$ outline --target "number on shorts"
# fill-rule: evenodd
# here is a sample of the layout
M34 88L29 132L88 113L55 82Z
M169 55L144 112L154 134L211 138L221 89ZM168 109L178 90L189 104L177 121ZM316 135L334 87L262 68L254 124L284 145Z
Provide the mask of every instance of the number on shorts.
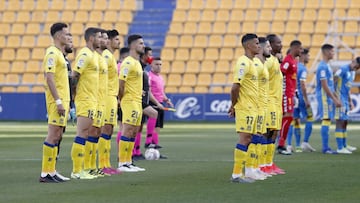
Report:
M246 117L247 123L247 125L252 125L254 118L252 116L248 116Z
M131 117L134 118L138 118L138 112L136 111L132 111Z
M94 111L92 110L88 110L88 118L93 118L94 115Z
M111 117L114 117L115 113L115 110L113 109L111 109Z
M102 116L102 111L97 111L97 118L101 118Z
M263 116L258 116L258 123L261 124L263 123Z
M271 120L276 120L276 112L272 112L270 113L271 115Z

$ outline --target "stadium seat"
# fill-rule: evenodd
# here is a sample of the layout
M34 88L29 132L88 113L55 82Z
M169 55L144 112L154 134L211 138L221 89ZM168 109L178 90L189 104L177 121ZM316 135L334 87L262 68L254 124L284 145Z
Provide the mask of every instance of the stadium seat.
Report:
M177 0L176 4L176 8L178 8L175 10L188 10L190 8L190 4L191 0Z
M234 48L238 46L238 40L237 35L234 35L229 34L225 35L223 42L223 47L227 48L228 47L232 47Z
M23 23L16 23L12 25L11 33L15 35L23 35L25 32L25 24Z
M242 33L254 33L256 30L256 26L255 22L253 22L245 21L244 23L243 21L242 28Z
M61 14L61 21L66 22L73 22L74 18L74 12L69 10L64 10Z
M6 37L5 36L1 36L0 34L0 47L6 47Z
M328 22L322 21L317 21L315 25L315 33L320 34L325 34L329 32L329 30L330 26L329 26Z
M161 54L161 58L165 61L170 61L174 60L175 57L173 56L175 56L174 51L174 49L170 48L164 48L163 50L162 48Z
M216 62L216 68L215 73L222 73L220 74L226 73L226 74L230 72L231 68L231 67L228 60L220 60ZM234 59L233 57L232 61Z
M210 35L209 40L208 48L209 47L215 48L219 48L221 47L223 43L222 40L223 40L221 35Z
M35 8L35 1L23 1L22 4L21 10L28 11L33 11Z
M291 1L287 0L278 0L277 4L277 8L280 9L289 9L291 5ZM302 0L294 0L297 1L304 1Z
M171 64L171 73L181 74L185 73L185 61L173 61Z
M257 9L248 9L246 10L245 11L245 22L254 22L258 20L259 13Z
M107 7L107 4L102 1L104 0L95 0L93 4L94 4L93 6L93 10L95 10L106 11Z
M335 8L338 9L348 9L349 7L349 1L347 0L336 0L335 3Z
M34 60L43 60L43 59L45 52L45 48L33 48L32 50L31 59Z
M9 11L4 11L2 15L2 23L14 23L16 19L16 17L15 12Z
M31 22L41 23L45 21L46 13L43 11L35 10L37 11L33 11L31 15Z
M168 86L166 86L165 89L166 92L169 93L178 93L178 87Z
M308 9L308 8L304 10L303 17L303 21L312 21L312 22L316 21L317 17L317 11L314 9Z
M234 59L238 59L240 56L244 54L244 49L241 47L239 47L235 49L235 52L234 57L235 55ZM234 63L231 67L234 67L235 64ZM233 62L235 63L235 61Z
M60 17L60 12L58 11L47 11L46 18L45 17L45 22L51 23L59 21ZM71 22L73 21L69 21L67 22Z
M16 91L16 87L10 86L3 86L1 89L2 92L11 92L12 93Z
M220 3L220 4L219 8L222 9L226 9L231 10L233 7L233 0L221 0Z
M356 46L356 37L354 36L342 36L341 39L344 43L350 47L355 48Z
M11 68L10 63L9 61L0 61L0 68L1 66L0 71L0 76L3 76L4 73L6 73L10 72L10 66ZM3 81L0 81L1 84Z
M261 12L260 13L259 22L263 22L266 21L266 22L274 20L273 19L273 10L271 9L263 9L259 11Z
M89 22L94 22L99 23L103 21L103 12L101 11L91 11L89 17Z
M194 87L197 83L197 79L195 75L196 74L187 73L186 72L183 76L182 86L189 86Z
M208 60L218 60L219 58L219 52L217 48L208 48L206 49L205 50L205 58L203 59Z
M39 35L37 39L37 47L42 47L44 48L50 46L50 45L52 41L49 35Z
M221 48L220 51L220 60L233 60L234 54L233 49L231 48Z
M78 22L83 23L90 22L88 21L88 11L80 10L81 11L76 11L75 14L74 21L72 22ZM89 21L91 22L95 22L93 21Z
M124 11L120 11L119 16L120 21L124 23L130 23L133 19L133 15L131 11L123 10Z
M347 13L347 17L358 18L360 16L360 12L359 9L358 9L351 7L350 8Z
M297 22L293 21L288 21L286 25L285 33L288 34L288 33L291 34L297 34L299 31L299 23L296 21Z
M222 35L226 33L226 23L224 22L214 22L212 30L213 30L212 33L215 34L222 34Z
M8 2L7 9L9 11L19 11L21 8L21 1L12 1L10 2L12 3Z
M224 22L228 22L230 18L229 12L230 14L229 10L218 10L216 16L216 21Z
M185 48L178 48L176 51L175 60L178 60L185 61L189 59L189 49Z
M41 71L41 64L43 63L37 60L29 60L31 61L27 61L26 68L26 72L29 73L40 73Z
M189 60L191 61L187 61L186 66L186 73L198 74L200 71L200 65L199 61Z
M231 20L228 24L227 29L227 33L230 34L239 34L241 31L240 22L233 22Z
M301 24L300 28L300 32L303 33L311 34L314 33L314 24L311 20L311 22L307 21L303 21Z
M25 62L23 61L14 61L13 63L12 61L11 69L11 73L14 73L21 74L25 72Z
M204 7L204 10L215 10L219 8L218 0L206 0Z
M197 33L200 34L208 34L212 33L212 26L210 22L200 22L199 25Z
M93 1L83 0L80 1L79 10L91 11L93 8ZM103 4L107 5L106 4L105 1Z
M6 75L3 73L1 73L0 76L0 84L1 84L5 83L6 79ZM3 85L0 86L1 87L3 87ZM1 65L1 61L0 63Z
M260 9L258 8L262 7L263 1L261 0L250 0L252 1L248 1L248 3L247 8L250 9Z
M85 31L83 23L79 22L75 22L73 23L72 23L70 27L70 31L72 34L73 35L83 35L84 33L84 29ZM74 36L73 37L74 39Z
M213 10L204 10L202 13L201 18L201 22L214 22L215 18L215 11Z
M264 36L268 34L269 32L270 34L270 26L271 26L270 22L264 21L266 22L260 21L259 21L256 26L257 28L256 33L259 35L264 35Z
M180 32L177 33L180 34L183 32L183 34L196 34L197 32L197 23L193 22L185 22L184 30Z
M191 51L190 56L190 60L203 60L204 56L204 52L202 48L192 48Z
M188 48L194 47L193 46L193 36L191 35L182 35L180 38L180 42L179 47Z
M190 22L199 22L200 20L201 15L201 11L199 10L189 10L187 14L187 21Z
M286 52L287 50L287 48L294 39L296 39L296 37L295 33L291 34L287 33L282 37L283 51Z
M288 11L285 9L276 9L274 13L274 22L284 22L286 18L287 19L288 17Z
M179 34L183 33L183 31L184 27L182 23L172 22L174 23L171 23L168 33L169 34Z
M205 5L203 4L206 2L202 1L191 1L191 6L190 4L191 9L198 10L202 10L203 9Z
M180 22L182 23L186 21L187 17L187 11L183 10L174 10L173 15L172 23L173 22Z
M30 90L30 86L26 85L19 85L18 87L17 85L16 92L22 93L31 92Z
M227 76L226 74L219 73L215 73L213 76L212 83L210 84L225 84L229 83L226 81L228 81Z
M16 56L16 60L22 61L26 61L30 59L30 50L26 48L20 48L22 49L17 49Z
M328 9L323 9L323 8L318 11L318 16L317 21L321 21L330 22L333 18L333 13L332 11Z
M53 0L50 7L50 10L61 11L64 9L64 1L62 0Z
M288 20L291 21L298 21L298 22L302 20L303 16L301 15L303 14L301 9L292 9L289 11L289 15Z
M231 91L232 86L225 86L224 89L224 93L230 93Z
M6 47L12 48L16 48L20 47L20 40L21 42L20 36L14 35L10 35L9 37L8 35Z
M352 60L354 56L353 55L352 53L347 51L345 52L341 52L343 51L337 53L338 55L338 60L348 60L348 61Z
M36 84L37 82L36 78L36 74L30 73L24 73L22 77L22 82L20 83L25 84Z
M11 48L3 48L1 54L2 54L1 57L1 61L11 61L15 60L15 49Z
M229 23L233 23L234 21L234 23L241 22L244 18L244 11L240 9L235 10L234 8L231 12L230 20Z
M48 10L49 8L49 4L51 3L47 0L37 0L36 7L36 11L41 11L43 12Z
M30 13L29 11L18 11L17 14L16 22L19 23L25 23L29 22L31 18Z
M194 47L199 48L204 48L208 46L208 37L205 35L195 35L194 42Z
M114 19L117 19L118 17L118 13L115 11L106 11L104 14L103 22L114 22L113 18Z
M78 0L67 0L65 3L65 9L63 10L71 11L75 11L79 9L79 5L77 4L79 4Z
M181 86L181 84L182 78L180 74L169 74L167 81L167 84L165 85L169 86L173 86L177 87Z
M179 93L193 93L193 87L191 86L180 86L178 92Z
M350 20L345 22L344 31L346 33L358 33L359 31L358 27L359 21L354 20Z
M311 35L307 34L299 34L298 37L298 41L299 39L302 43L303 47L307 48L310 47L311 43ZM315 32L316 34L316 31Z
M0 35L7 35L11 33L11 25L8 23L0 23L0 31L1 29Z
M34 74L36 75L36 79L35 84L42 85L45 83L44 73L36 73L38 74Z
M314 34L312 37L312 41L311 45L315 47L319 47L322 46L323 42L324 44L325 39L325 35L323 34Z
M209 92L209 88L206 86L195 86L194 91L194 93L208 93Z
M262 5L262 8L265 9L272 9L276 8L277 4L276 6L277 3L276 0L265 0L267 1L263 1L262 4L261 4L257 6L260 7L258 6Z
M246 9L248 4L247 5L247 0L235 0L234 4L234 8L237 9Z
M131 0L123 0L123 7L122 5L123 9L124 9L132 11L136 10L137 5L137 1Z
M310 1L306 1L306 9L318 9L320 6L320 1L323 1L321 0L314 0Z
M114 11L118 11L121 7L121 1L117 0L109 0L108 4L108 8L107 9L112 11L116 10Z
M198 75L197 82L197 86L208 86L211 82L211 75L207 73L201 73Z
M7 84L19 84L20 80L19 75L14 73L10 73L6 75L5 82Z
M175 48L179 46L179 42L178 37L177 35L167 35L165 41L165 46L163 47L174 48Z
M45 90L44 86L42 85L40 86L33 86L31 90L34 94L35 93L44 92Z
M201 65L201 69L200 74L212 74L215 70L215 64L214 60L204 60L206 61L202 61Z
M212 86L214 87L210 87L210 92L213 93L224 93L224 88L221 86Z

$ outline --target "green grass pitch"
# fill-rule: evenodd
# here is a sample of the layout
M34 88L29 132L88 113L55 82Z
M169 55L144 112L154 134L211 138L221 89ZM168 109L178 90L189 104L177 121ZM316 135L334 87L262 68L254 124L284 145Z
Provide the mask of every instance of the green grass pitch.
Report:
M2 122L0 126L0 202L96 202L227 202L338 202L360 202L360 152L358 151L351 155L324 155L319 152L307 153L298 153L291 156L276 155L275 159L278 165L286 170L287 174L277 176L251 184L234 184L229 181L233 164L233 150L237 139L233 124L203 123L170 123L166 125L160 136L160 142L164 148L160 151L169 157L169 160L149 161L139 161L135 164L147 168L146 172L124 174L92 180L73 180L60 184L42 184L38 182L41 166L42 143L47 132L46 123L26 123ZM75 131L75 127L69 126L63 140L60 159L56 169L66 176L70 175L72 165L70 157L70 150ZM354 146L360 147L360 128L358 123L349 126L349 143ZM314 128L310 143L319 151L321 142L318 123ZM113 138L112 163L116 167L116 146ZM331 128L331 147L335 147L334 129Z

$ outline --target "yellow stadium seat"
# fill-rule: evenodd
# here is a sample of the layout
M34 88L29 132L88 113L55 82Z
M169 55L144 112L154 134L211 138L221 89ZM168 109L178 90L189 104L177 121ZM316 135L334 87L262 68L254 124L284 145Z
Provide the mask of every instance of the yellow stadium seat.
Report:
M108 9L113 11L113 10L117 11L122 8L121 3L121 1L117 0L109 0L108 5Z
M190 60L203 60L204 56L204 52L202 48L192 48L191 51L190 56Z
M21 74L25 72L25 62L23 61L14 61L13 63L12 61L11 69L11 73L19 73L17 74L21 73Z
M220 51L220 60L233 60L234 54L233 49L231 48L221 48Z
M298 39L299 40L302 42L302 46L305 48L310 47L311 43L311 35L307 34L299 34Z
M70 31L72 34L73 35L83 35L85 30L84 27L83 23L79 22L75 22L77 23L72 23L70 27Z
M329 23L327 22L321 21L317 21L315 25L315 33L320 34L324 34L329 32Z
M234 48L238 46L238 39L236 35L230 34L226 34L228 35L225 35L223 43L223 47L232 47Z
M218 60L219 58L219 52L217 48L207 48L205 51L205 58L203 59L208 60Z
M36 7L36 11L43 11L43 12L48 10L49 8L49 4L51 3L47 0L37 0Z
M187 14L187 21L190 22L199 22L200 20L201 15L201 11L199 10L189 10Z
M193 36L191 35L182 35L180 38L180 42L179 47L181 47L188 48L193 47Z
M115 24L115 28L118 30L120 35L124 36L128 34L128 28L129 30L128 25L129 27L128 23L126 23L120 22L122 23L117 23Z
M224 88L221 86L213 86L215 87L210 87L210 92L213 93L224 93Z
M264 22L260 21L258 22L256 27L257 27L256 33L259 35L265 35L271 32L270 31L271 22L266 21Z
M233 9L231 12L230 20L229 23L236 22L241 22L244 18L244 10L238 9Z
M45 90L45 89L43 85L39 86L34 86L32 87L32 91L33 93L38 92L44 92Z
M67 0L65 3L65 9L63 10L74 11L75 11L79 9L78 0Z
M247 7L247 0L235 0L234 7L234 8L239 9L246 9Z
M179 86L179 91L177 92L182 93L193 93L193 87L191 86L181 86L180 88Z
M167 93L178 93L178 87L168 86L166 86L165 89Z
M183 79L182 86L190 86L192 87L196 85L197 83L197 79L195 75L196 74L186 73L183 75Z
M349 7L349 1L347 0L336 0L335 3L335 8L338 9L348 9Z
M5 36L0 36L0 47L6 47L6 41Z
M306 1L306 7L304 8L309 9L318 9L320 6L320 1L323 1L321 0L314 0L310 1Z
M0 68L1 66L0 71L0 73L1 77L4 73L6 73L10 72L10 62L8 61L0 61ZM0 82L1 84L2 82L2 81Z
M29 60L31 61L27 61L26 66L26 72L31 73L40 73L41 67L41 63L43 63L37 60Z
M242 26L242 33L254 33L256 30L256 26L255 22L249 22L247 21L243 23Z
M305 0L294 0L296 1L292 1L292 5L291 8L294 9L304 9L305 7ZM281 4L285 4L289 5L290 1L285 0L280 0L279 2L279 7L280 5L280 1L281 1ZM287 8L289 8L288 6Z
M169 74L167 81L167 84L165 85L170 86L174 86L178 87L181 86L182 78L180 74L175 74L175 73L173 74Z
M286 26L285 33L295 34L299 32L299 23L296 21L291 21L287 22Z
M358 33L359 31L358 26L359 22L360 21L350 20L345 22L344 31L346 33Z
M307 21L303 21L301 24L300 32L302 33L306 33L310 34L314 33L314 23L312 22Z
M183 61L176 61L172 62L171 67L171 71L172 69L171 73L183 74L185 71L185 62Z
M286 20L288 17L288 11L285 9L277 9L276 11L275 9L274 18L274 22L277 21L277 22L282 21L286 21Z
M213 79L212 84L225 84L229 83L227 81L227 75L220 73L216 73L213 75Z
M189 60L191 61L187 61L186 68L186 73L198 74L200 71L200 65L199 61L195 60L197 61L193 60Z
M91 11L93 8L93 1L83 0L80 1L79 10ZM107 5L106 4L105 1L103 4Z
M166 74L170 73L171 71L170 61L168 61L162 60L162 62L161 73L165 75Z
M0 1L0 11L5 11L6 9L6 3L8 2L4 1Z
M176 8L178 8L175 10L188 10L190 8L190 4L191 0L177 0L176 4Z
M245 12L245 22L253 22L258 20L258 16L259 14L258 10L254 9L247 9Z
M53 0L50 7L50 10L61 11L64 9L64 2L66 1L60 0Z
M103 12L101 11L91 11L89 17L89 22L94 22L99 23L103 21Z
M43 60L44 55L45 53L45 49L43 48L33 48L32 51L31 59L34 60Z
M263 3L262 0L252 0L248 2L248 9L259 9L261 8Z
M231 20L228 24L227 29L227 33L230 34L239 34L241 31L240 22L233 22Z
M271 26L271 31L272 33L276 33L280 34L284 33L284 29L285 23L283 22L273 22Z
M123 8L129 10L133 11L136 10L137 5L137 1L131 0L124 0L123 3Z
M18 49L16 55L16 60L22 61L26 61L30 59L30 50L26 48L20 48L22 49Z
M221 1L220 2L220 7L218 8L222 9L226 9L231 10L233 7L233 0L223 0Z
M178 36L176 35L167 35L165 41L165 45L164 47L174 48L178 47L179 43Z
M194 42L194 47L197 47L204 48L208 46L208 37L205 35L195 35Z
M218 10L216 16L216 21L227 22L228 22L230 18L229 14L229 10Z
M110 23L114 22L114 19L117 19L118 13L115 11L106 11L104 15L103 23L104 22L112 22Z
M288 20L293 21L301 21L303 17L302 16L302 10L300 9L291 9L289 12L289 16Z
M178 48L176 51L175 60L180 60L185 61L189 59L189 49L185 48Z
M360 14L360 12L358 8L356 8L350 7L350 8L347 13L347 17L359 18Z
M16 92L22 92L20 93L30 92L30 86L26 85L19 85L21 86L17 86Z
M120 11L119 16L120 21L123 22L128 23L132 22L133 18L133 15L131 11L123 10L125 11Z
M35 1L23 1L22 3L22 7L21 9L25 11L33 11L35 7Z
M21 4L20 2L22 1L10 1L12 2L8 2L7 10L10 11L17 11L21 9Z
M32 12L31 18L31 22L41 23L45 21L46 13L43 11L37 11L39 10Z
M352 60L354 56L353 55L352 53L347 51L346 52L340 51L342 52L338 52L338 60Z
M262 4L260 4L257 6L262 5L263 8L268 9L273 9L277 7L276 2L277 4L276 0L265 0L267 1L263 1Z
M243 55L244 53L244 49L240 47L235 49L235 55L234 53L235 58L233 59L236 59ZM233 63L231 67L234 67L236 65L234 64Z
M16 87L10 86L3 86L1 90L3 92L16 92Z
M96 0L94 1L93 10L96 10L105 11L107 7L107 6L106 2L105 4L103 0Z
M194 22L186 22L184 28L183 33L186 34L196 34L197 32L197 24ZM179 34L182 32L178 33Z
M303 15L303 20L306 21L316 21L317 17L317 11L314 9L305 9Z
M173 15L172 23L173 22L185 22L187 18L187 11L183 10L174 10Z
M6 75L5 82L7 84L19 84L20 80L19 75L14 73L10 73Z
M204 60L206 61L202 61L201 66L200 74L205 74L203 73L210 74L214 73L215 69L215 64L214 60Z
M7 35L11 33L11 24L7 23L0 23L0 31L1 29L0 35Z
M15 35L23 35L25 32L25 24L21 23L16 23L12 25L12 28L11 33Z
M113 24L114 23L109 22L111 23L107 22L101 22L100 25L100 27L108 30L113 29L115 28Z
M161 58L165 61L170 61L174 60L175 56L174 58L175 53L174 55L174 49L170 48L164 48L163 50L162 48L161 54Z
M37 73L36 75L36 79L35 83L39 85L43 85L45 81L44 74L45 73Z
M286 46L290 45L291 41L295 40L296 39L296 35L293 33L294 34L286 33L282 38L282 43L284 46L283 50L284 50L285 53L287 50L285 47L288 47Z
M211 22L215 21L215 11L213 10L204 10L202 13L201 17L201 21L204 22Z
M224 89L224 93L230 93L231 91L232 86L225 86Z
M79 10L81 11L76 11L74 19L74 22L79 22L84 23L88 22L88 11ZM93 22L95 21L91 21L89 22Z
M208 86L211 82L211 75L208 73L201 73L198 75L197 84L199 86Z
M321 44L323 44L325 39L325 35L323 34L314 34L312 37L312 41L311 45L315 47L319 47L323 45Z
M206 86L196 86L194 89L194 93L208 93L209 92L209 88Z
M17 12L17 15L16 22L20 23L24 23L29 22L31 18L30 13L29 11L21 11Z
M204 5L204 10L215 10L219 8L218 1L219 0L206 0L205 7Z
M321 0L320 10L325 8L326 9L333 9L334 7L334 0Z
M36 74L30 73L24 73L22 77L22 82L20 83L25 84L33 84L37 83L36 76Z
M66 22L73 22L74 18L74 12L72 11L66 10L62 12L61 17L61 21Z
M217 22L217 21L213 24L212 33L215 34L225 34L226 30L226 23L224 22Z
M318 16L317 20L320 21L324 21L328 22L332 20L333 16L333 12L331 10L327 9L320 9L318 12Z
M2 54L1 56L1 60L4 61L11 61L15 60L15 49L11 48L3 48L1 54Z
M222 42L223 40L221 35L211 35L209 38L209 42L208 47L219 48L221 47L223 43Z
M356 37L354 36L342 36L341 39L344 43L351 47L356 47Z
M204 3L206 2L199 0L201 1L191 1L191 7L190 5L191 9L199 10L202 10L204 7Z
M15 12L11 11L4 11L2 15L2 23L11 23L15 22L16 18Z
M60 17L60 12L58 11L48 11L45 19L45 22L51 23L59 21ZM73 20L69 21L69 22L73 22L71 21Z
M231 65L229 64L229 60L220 60L216 62L216 67L215 72L218 73L226 73L226 74L230 72L231 69Z
M44 48L50 46L51 42L52 42L50 36L48 35L40 35L39 37L38 35L37 43L37 47L42 47Z
M272 21L273 17L273 10L271 9L263 9L259 11L261 12L260 13L259 22L268 21Z
M169 32L167 33L172 34L179 34L183 33L183 31L184 27L182 23L174 22L170 24Z
M6 75L4 74L0 74L0 84L5 83L6 79ZM5 86L0 86L1 87L3 88ZM1 63L1 62L0 61L0 63Z
M20 40L21 42L20 36L14 35L12 35L8 37L7 41L7 45L6 47L12 48L16 48L20 47Z

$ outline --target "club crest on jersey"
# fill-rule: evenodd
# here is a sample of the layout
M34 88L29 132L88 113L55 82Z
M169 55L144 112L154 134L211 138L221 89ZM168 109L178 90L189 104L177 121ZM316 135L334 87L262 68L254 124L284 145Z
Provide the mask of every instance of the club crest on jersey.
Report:
M322 77L326 77L326 73L323 69L320 73L321 78Z
M284 69L287 70L289 66L289 63L286 62L283 66Z
M124 68L123 72L124 76L127 76L128 74L129 69L127 67L125 68Z
M54 59L53 58L49 58L47 62L47 66L50 66L48 67L54 66ZM50 68L49 67L49 69L50 69Z
M243 77L244 73L244 69L242 68L240 68L238 74L238 78L239 80Z
M84 64L84 59L80 59L78 62L77 66L80 67L82 67Z

